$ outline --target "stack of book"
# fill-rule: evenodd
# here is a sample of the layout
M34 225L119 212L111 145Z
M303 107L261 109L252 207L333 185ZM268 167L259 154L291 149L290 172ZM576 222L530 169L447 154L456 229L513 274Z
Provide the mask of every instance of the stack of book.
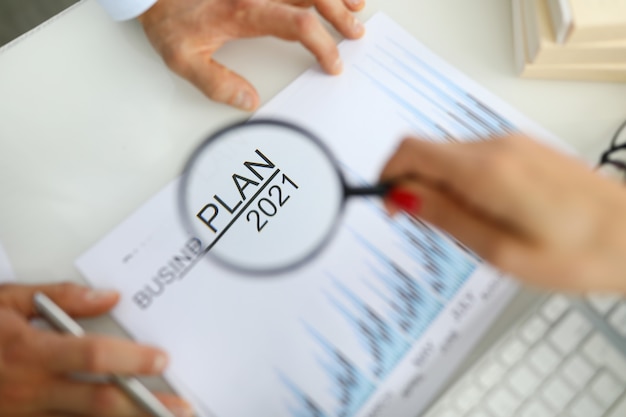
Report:
M535 78L626 82L626 0L512 0L514 39L516 66L521 76Z

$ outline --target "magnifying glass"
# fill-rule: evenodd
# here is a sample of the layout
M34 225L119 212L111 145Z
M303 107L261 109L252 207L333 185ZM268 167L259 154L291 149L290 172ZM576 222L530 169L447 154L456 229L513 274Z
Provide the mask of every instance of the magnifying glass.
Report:
M370 187L352 187L348 186L336 160L323 142L310 132L296 125L284 121L269 119L257 119L231 125L218 131L205 140L194 153L185 167L179 190L179 205L184 224L206 247L207 254L216 261L240 271L258 274L281 272L298 266L314 257L331 238L338 225L347 197L371 195L383 196L390 187L384 184Z

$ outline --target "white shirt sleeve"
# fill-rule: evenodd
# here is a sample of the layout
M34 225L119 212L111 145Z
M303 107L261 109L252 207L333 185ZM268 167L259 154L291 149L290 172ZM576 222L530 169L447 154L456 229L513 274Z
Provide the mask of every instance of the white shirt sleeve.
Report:
M140 15L156 3L157 0L97 0L99 4L103 7L114 20L119 21L131 19Z

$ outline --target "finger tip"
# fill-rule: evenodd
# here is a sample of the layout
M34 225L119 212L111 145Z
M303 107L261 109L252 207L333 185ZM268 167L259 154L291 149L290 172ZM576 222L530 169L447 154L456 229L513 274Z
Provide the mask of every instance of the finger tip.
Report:
M366 31L365 27L360 21L355 18L355 25L354 23L352 34L354 39L358 39L363 37Z
M178 396L170 394L158 394L159 399L165 407L169 409L176 417L193 417L195 414L192 405L184 399Z
M185 401L181 399L177 404L168 407L176 417L193 417L195 414L193 408L190 404Z
M89 303L94 304L116 304L120 297L120 293L115 290L107 289L88 289L84 295L84 300Z
M162 373L167 367L169 363L169 355L165 352L159 349L156 349L152 367L152 373Z
M227 104L229 104L243 111L248 111L248 112L256 110L260 104L260 99L256 91L249 89L244 88L237 92L232 100Z
M253 103L253 97L245 90L241 90L235 94L234 98L227 104L229 104L239 109L244 110L252 107Z
M361 11L365 6L365 1L361 0L348 0L345 2L347 6L351 11L356 12Z
M357 40L363 38L365 31L363 30L361 31L355 31L351 33L346 35L346 38L350 40Z
M334 75L338 75L342 73L343 71L343 63L341 59L337 58L331 66L327 70L329 74Z
M234 106L239 110L249 113L256 111L258 109L258 105L250 105L252 106L246 106L242 107Z
M260 99L257 97L252 104L251 107L247 108L246 111L253 112L251 111L255 111L259 108L260 104Z
M260 105L260 98L258 93L254 90L253 89L250 93L250 94L252 98L250 105L247 109L249 111L253 111L257 109Z

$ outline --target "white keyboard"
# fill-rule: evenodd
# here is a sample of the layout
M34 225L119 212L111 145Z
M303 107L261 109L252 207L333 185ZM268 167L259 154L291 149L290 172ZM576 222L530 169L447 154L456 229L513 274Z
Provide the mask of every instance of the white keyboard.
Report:
M428 417L626 417L626 301L618 296L590 296L583 300L568 298L562 295L551 295L521 320L497 343L486 352L423 416Z

